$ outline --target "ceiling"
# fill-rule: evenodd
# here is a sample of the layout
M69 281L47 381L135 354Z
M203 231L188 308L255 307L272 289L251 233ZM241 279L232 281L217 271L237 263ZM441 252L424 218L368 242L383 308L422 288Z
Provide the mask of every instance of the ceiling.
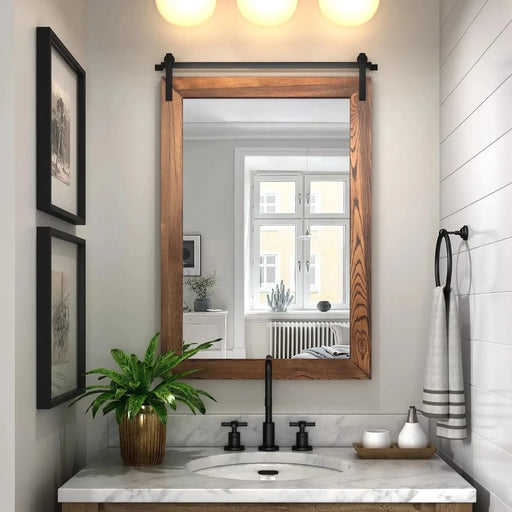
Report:
M322 99L318 98L282 99L259 98L243 99L208 99L184 99L184 123L191 123L338 123L347 123L349 119L349 99L331 98Z

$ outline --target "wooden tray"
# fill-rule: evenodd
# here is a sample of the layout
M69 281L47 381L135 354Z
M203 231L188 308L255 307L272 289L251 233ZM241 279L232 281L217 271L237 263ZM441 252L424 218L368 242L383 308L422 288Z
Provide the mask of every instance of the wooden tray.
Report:
M364 448L362 443L352 443L359 457L366 459L423 459L430 458L436 451L436 447L430 444L425 448L421 448L415 449L411 448L407 449L400 449L396 443L394 443L388 448Z

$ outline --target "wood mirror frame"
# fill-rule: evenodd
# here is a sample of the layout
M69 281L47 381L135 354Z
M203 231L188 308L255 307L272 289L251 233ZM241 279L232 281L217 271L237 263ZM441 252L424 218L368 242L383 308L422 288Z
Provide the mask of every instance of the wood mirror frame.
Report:
M182 251L183 229L183 98L350 98L350 359L334 360L276 359L273 363L273 378L282 379L371 379L371 275L370 271L371 191L371 79L367 78L367 99L360 102L358 98L359 82L357 77L279 76L227 76L221 77L173 77L172 101L165 101L165 79L161 85L161 331L163 352L178 349L182 346L183 318L183 268ZM195 359L181 364L179 369L202 368L190 378L220 379L261 379L264 375L263 359Z

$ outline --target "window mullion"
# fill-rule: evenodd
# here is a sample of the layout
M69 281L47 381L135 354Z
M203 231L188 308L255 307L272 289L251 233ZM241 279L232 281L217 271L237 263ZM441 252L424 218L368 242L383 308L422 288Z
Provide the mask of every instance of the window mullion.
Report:
M297 271L296 286L296 305L297 309L304 309L304 288L305 290L304 282L306 271L305 267L304 248L305 244L303 239L299 238L304 232L305 227L303 220L297 222L296 250L297 261L300 261L300 272L298 265L296 271Z
M309 240L304 240L302 245L303 245L304 272L303 281L303 308L307 308L311 306L309 298L309 277L310 275L308 269L308 263L310 260L310 245L311 245ZM307 227L311 230L310 226Z
M306 183L305 176L301 175L298 185L302 198L302 203L298 211L301 218L297 224L297 232L296 245L297 259L301 261L300 271L297 276L296 283L297 290L296 305L297 309L304 309L306 306L305 294L307 289L306 282L307 271L306 268L306 259L305 248L308 244L305 239L299 237L306 234L307 224L305 220L307 211L306 202Z

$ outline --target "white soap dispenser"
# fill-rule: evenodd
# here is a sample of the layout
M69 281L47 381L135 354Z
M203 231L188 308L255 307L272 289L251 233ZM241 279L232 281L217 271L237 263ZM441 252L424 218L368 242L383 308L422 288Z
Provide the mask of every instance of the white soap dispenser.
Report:
M398 436L398 447L403 449L412 448L425 448L427 445L427 438L420 425L417 418L417 412L415 406L410 406L407 421Z

